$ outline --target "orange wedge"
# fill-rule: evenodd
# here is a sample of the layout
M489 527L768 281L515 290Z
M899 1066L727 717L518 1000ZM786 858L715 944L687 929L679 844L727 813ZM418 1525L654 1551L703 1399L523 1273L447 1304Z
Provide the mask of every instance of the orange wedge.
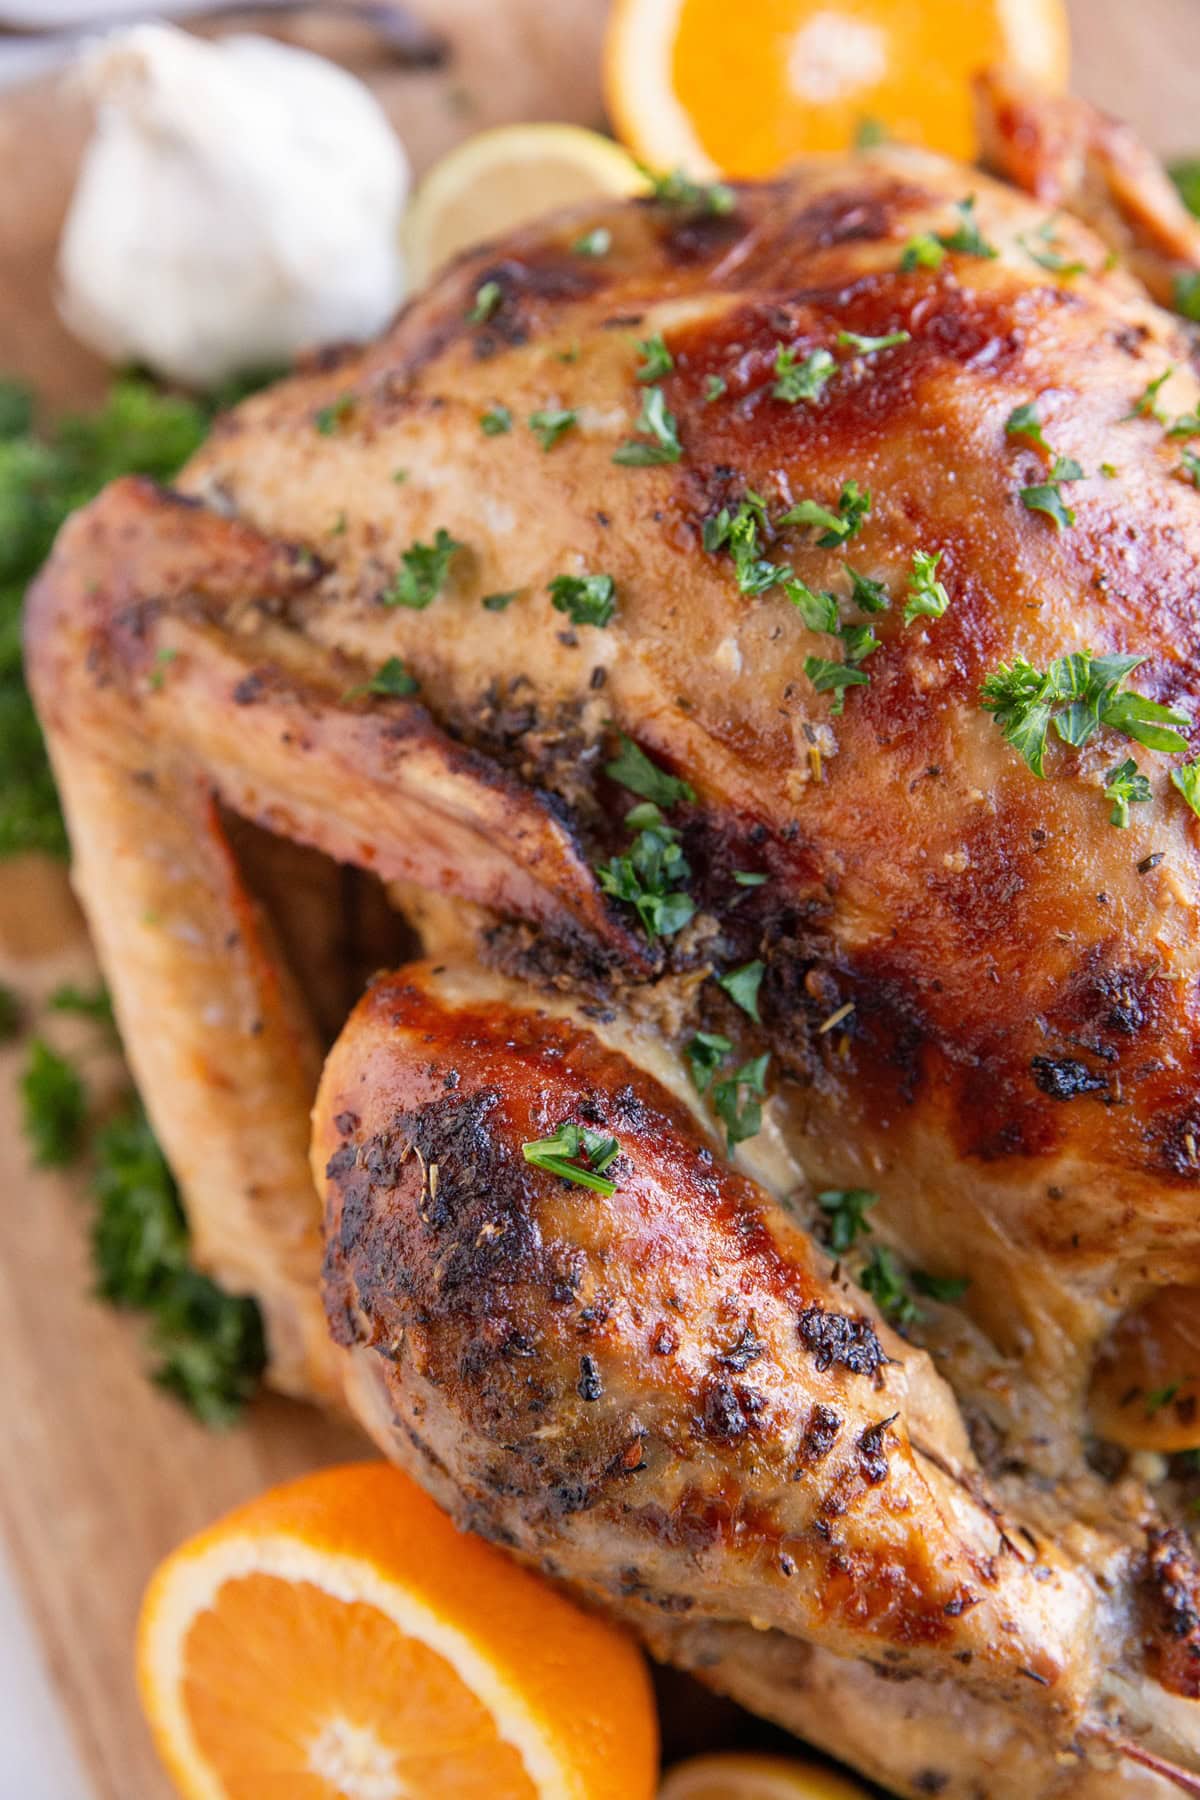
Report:
M270 1491L183 1546L158 1569L145 1596L137 1646L141 1697L161 1755L184 1800L488 1800L648 1800L656 1788L657 1742L654 1706L644 1659L629 1640L478 1539L461 1535L416 1484L385 1464L362 1464L325 1471Z
M846 150L867 121L886 135L964 158L975 154L970 77L982 67L1002 63L1041 87L1062 89L1068 74L1068 36L1064 0L745 0L731 12L726 0L614 0L605 49L606 101L618 134L640 160L657 169L683 168L696 177L770 175L803 153Z
M849 1779L813 1762L775 1756L729 1752L699 1756L675 1767L665 1776L658 1800L867 1800L866 1790Z

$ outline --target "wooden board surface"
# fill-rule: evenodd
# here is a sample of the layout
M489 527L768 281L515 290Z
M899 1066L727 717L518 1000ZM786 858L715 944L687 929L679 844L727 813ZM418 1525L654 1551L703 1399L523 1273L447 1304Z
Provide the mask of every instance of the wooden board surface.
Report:
M200 1428L143 1378L138 1327L90 1298L83 1178L30 1173L19 1131L15 1087L22 1052L0 1051L0 1175L8 1219L0 1275L0 1441L5 1447L0 1523L99 1800L169 1800L132 1693L130 1646L140 1591L153 1564L180 1539L265 1485L316 1466L364 1453L357 1434L300 1406L265 1398L237 1430L218 1437ZM512 117L600 121L599 49L606 0L426 0L412 8L448 40L451 56L439 71L403 71L381 60L371 35L338 19L306 22L302 42L338 56L369 80L402 132L418 171L465 133ZM105 372L60 330L51 300L54 246L87 122L79 97L46 87L0 100L0 371L31 378L52 408L85 402L102 388ZM1076 86L1134 121L1167 154L1200 149L1197 0L1075 0ZM88 978L92 968L85 932L59 871L31 862L0 868L0 976L21 990L31 1008L63 978ZM100 1092L117 1074L101 1060L90 1068ZM87 1050L86 1034L63 1048Z

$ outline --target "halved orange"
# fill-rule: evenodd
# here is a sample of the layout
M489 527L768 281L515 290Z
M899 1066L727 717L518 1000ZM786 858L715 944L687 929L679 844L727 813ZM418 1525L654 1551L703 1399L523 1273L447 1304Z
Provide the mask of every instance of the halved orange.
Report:
M658 1800L867 1800L866 1789L821 1764L777 1756L724 1751L697 1757L676 1766L665 1775Z
M183 1546L158 1569L146 1593L139 1630L138 1675L143 1703L162 1758L186 1800L491 1800L651 1800L657 1773L657 1723L645 1661L630 1640L479 1539L461 1534L414 1482L386 1464L362 1464L325 1471L268 1492Z
M964 158L975 154L970 77L981 68L1002 63L1039 86L1059 90L1066 84L1069 52L1065 0L744 0L732 13L726 0L614 0L605 48L605 99L618 134L642 161L660 170L681 167L697 177L771 175L800 154L847 149L866 120L892 137Z

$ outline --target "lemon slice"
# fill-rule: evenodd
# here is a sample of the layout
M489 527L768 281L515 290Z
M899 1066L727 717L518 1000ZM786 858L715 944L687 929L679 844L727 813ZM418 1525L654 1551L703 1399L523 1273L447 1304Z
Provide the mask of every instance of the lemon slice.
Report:
M781 1757L730 1752L700 1756L676 1766L665 1777L659 1791L659 1800L868 1800L865 1789L823 1766Z
M421 182L406 219L404 237L412 286L422 286L459 252L559 208L599 197L617 197L645 190L646 183L627 151L605 136L576 125L545 123L503 126L470 137L434 165Z

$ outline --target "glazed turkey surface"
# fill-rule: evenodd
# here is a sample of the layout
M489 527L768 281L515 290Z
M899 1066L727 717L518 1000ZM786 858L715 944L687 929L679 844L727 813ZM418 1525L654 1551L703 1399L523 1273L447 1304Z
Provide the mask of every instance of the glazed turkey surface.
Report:
M224 1280L260 1296L282 1384L351 1399L377 1437L457 1514L635 1623L652 1646L910 1795L1153 1797L1200 1789L1198 1572L1154 1451L1200 1439L1181 1410L1154 1422L1135 1378L1115 1430L1133 1459L1095 1454L1087 1398L1096 1357L1118 1318L1200 1286L1197 821L1168 778L1174 758L1103 732L1080 751L1052 739L1039 782L978 703L983 678L1020 655L1040 669L1069 650L1145 656L1128 685L1189 715L1200 701L1200 497L1163 422L1196 407L1189 340L1087 229L957 165L881 150L738 191L730 213L644 202L573 214L465 258L367 351L330 354L222 420L173 493L122 481L68 525L30 607L29 666L70 821L77 873L141 1089L185 1192L198 1256ZM322 1316L321 1205L308 1172L308 1114L324 1049L230 850L222 808L382 877L456 897L413 913L437 959L372 987L331 1053L315 1112L314 1169L328 1207ZM803 525L764 531L762 549L857 620L844 563L887 587L875 651L839 713L804 665L843 654L778 588L745 594L705 525L756 493L772 519L806 498L832 510L851 481L872 498L854 537L829 550ZM632 797L606 770L624 734L692 790L669 811L688 857L694 920L654 939L595 873L629 846ZM764 1127L731 1154L681 1055L699 1027L769 1060ZM603 1201L530 1168L520 1146L573 1116L618 1136L617 1194ZM896 1335L856 1282L876 1246L907 1270L970 1284ZM682 448L679 461L631 468L612 458L639 431L641 342L661 334L673 364L658 381ZM1066 530L1018 497L1049 478L1049 456L1004 424L1033 402L1049 446L1082 465ZM460 545L426 608L390 604L404 553L443 529ZM874 1190L870 1236L834 1259L819 1191ZM901 267L911 238L957 231L968 194L992 257L951 248L938 267ZM547 593L558 576L610 576L612 619L574 624ZM778 346L835 361L820 392L794 402L776 395ZM947 610L904 621L914 553L938 554ZM1132 752L1154 793L1113 828L1106 772ZM756 1021L713 977L761 960ZM411 698L363 691L397 655L421 685ZM549 408L575 419L548 451L525 420ZM599 225L612 234L604 257L572 248ZM906 340L866 352L839 333ZM1030 255L1052 240L1067 277ZM480 429L503 405L511 430Z

